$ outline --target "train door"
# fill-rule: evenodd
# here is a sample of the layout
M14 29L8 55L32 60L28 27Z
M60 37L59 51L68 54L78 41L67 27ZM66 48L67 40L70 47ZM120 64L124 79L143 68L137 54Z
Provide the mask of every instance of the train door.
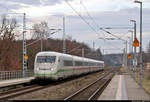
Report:
M72 59L73 64L72 69L72 75L73 75L77 74L75 72L75 61L73 56Z
M63 78L63 70L62 72L63 68L63 57L61 55L58 59L57 70L58 74L57 74L59 78Z

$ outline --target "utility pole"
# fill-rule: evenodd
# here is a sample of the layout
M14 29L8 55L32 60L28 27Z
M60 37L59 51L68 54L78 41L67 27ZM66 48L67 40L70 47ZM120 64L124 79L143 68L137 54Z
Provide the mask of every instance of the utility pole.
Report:
M136 75L137 67L136 69L137 64L137 60L136 47L134 47L134 70L133 68L134 73L134 77L136 80ZM136 37L136 21L134 21L134 40Z
M132 47L133 41L133 31L131 31L132 36L131 39L131 56L132 54L131 62L131 66L133 69L133 59L134 61L133 55L134 57L133 52L133 45Z
M130 50L129 51L132 57L131 58L130 63L131 67L130 65L130 70L134 69L133 68L133 64L134 66L133 61L134 63L134 59L133 56L134 58L133 49L133 44L132 46L133 42L133 31L132 30L128 30L128 32L131 32L131 37L130 42L129 46L130 44Z
M103 59L105 63L105 59L104 48L103 50Z
M127 58L128 60L127 51L127 41L125 41L125 48L123 50L123 65L125 66L123 66L126 70L127 68L127 60L128 62Z
M134 67L133 71L136 72L136 61L137 63L136 54L136 47L134 47L134 61L133 65L134 63ZM136 21L135 20L131 20L129 21L134 22L134 39L136 39Z
M140 87L143 87L143 65L142 52L142 2L137 0L135 0L134 3L139 3L140 5Z
M127 45L129 45L128 49L129 47L129 51L128 54L129 52L128 56L130 54L132 57L132 43L131 38L133 37L128 37L129 39L129 44ZM128 58L129 62L128 65L129 67L127 68L131 69L132 65L132 59L130 58Z
M25 21L26 17L25 19L26 15L24 12L23 17L23 77L25 77L25 71L27 68L27 59L25 59L25 56L27 56L26 43L25 35L26 31L26 19Z
M128 59L127 55L128 57L127 50L127 41L124 43L126 44L125 55L125 60L126 70L128 67L128 62L127 64Z
M125 69L125 47L123 50L123 66Z
M82 48L82 57L84 57L84 48Z
M66 48L65 35L65 15L63 18L63 51L64 55L66 52Z
M93 40L93 50L95 50L95 42Z
M43 50L43 40L42 42L43 38L42 40L43 37L41 32L41 53Z
M142 52L142 1L140 4L140 86L143 87L143 83L142 85L143 81L143 65Z

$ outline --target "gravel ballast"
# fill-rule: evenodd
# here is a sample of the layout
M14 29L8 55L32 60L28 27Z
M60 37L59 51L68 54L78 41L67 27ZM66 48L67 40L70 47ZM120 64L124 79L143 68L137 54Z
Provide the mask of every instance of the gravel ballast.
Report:
M40 90L26 94L13 98L11 99L14 100L62 100L67 96L68 96L72 93L85 86L86 85L87 85L95 80L104 73L102 72L95 72L97 73L92 73L85 76L83 76L73 80L64 82L65 83L61 83L54 85L53 85L50 87Z

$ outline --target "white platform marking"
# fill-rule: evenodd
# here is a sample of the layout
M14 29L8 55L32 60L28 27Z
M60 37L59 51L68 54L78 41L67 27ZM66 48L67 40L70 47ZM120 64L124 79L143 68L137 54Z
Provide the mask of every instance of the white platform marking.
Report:
M120 76L118 84L118 87L116 96L116 100L128 100L126 90L124 77L125 76L121 75Z

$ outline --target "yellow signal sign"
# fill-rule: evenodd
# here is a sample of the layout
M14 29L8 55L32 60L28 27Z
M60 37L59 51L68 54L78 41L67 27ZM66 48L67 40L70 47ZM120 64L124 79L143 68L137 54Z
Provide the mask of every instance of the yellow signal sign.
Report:
M123 71L123 68L120 68L120 71Z
M138 42L137 38L135 38L133 44L134 47L139 47L139 40Z
M24 57L25 60L28 60L28 56L26 54Z
M128 54L128 59L131 59L131 54Z

